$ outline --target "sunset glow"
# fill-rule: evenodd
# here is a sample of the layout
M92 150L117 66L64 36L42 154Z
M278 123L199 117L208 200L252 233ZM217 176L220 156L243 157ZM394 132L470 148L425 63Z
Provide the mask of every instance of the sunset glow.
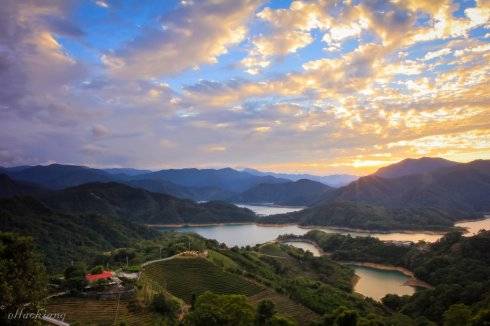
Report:
M143 6L137 1L5 1L0 8L0 166L44 164L54 162L103 167L167 168L172 167L245 167L284 172L308 172L316 174L347 173L362 175L408 157L430 156L465 162L477 159L490 159L490 1L411 0L385 1L221 1L155 1Z

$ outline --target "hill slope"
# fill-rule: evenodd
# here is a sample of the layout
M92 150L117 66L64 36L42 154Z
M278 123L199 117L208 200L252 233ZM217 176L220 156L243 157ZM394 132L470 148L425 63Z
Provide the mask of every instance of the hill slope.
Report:
M52 164L47 166L37 166L31 167L17 171L8 172L10 177L16 180L24 181L34 183L50 189L61 189L90 182L106 182L113 181L114 177L102 170L94 169L82 166L56 164Z
M29 197L16 197L11 199L0 199L0 231L15 232L33 237L44 255L45 263L49 269L60 270L70 261L83 260L98 253L117 247L124 247L137 240L154 238L158 236L158 232L121 219L111 217L95 215L68 215L55 212L37 200Z
M422 157L418 159L406 159L394 164L381 168L374 173L374 175L385 178L396 178L405 176L409 175L429 173L442 168L452 167L458 165L459 163L439 158Z
M478 160L464 164L459 164L453 167L443 168L424 174L420 174L389 179L373 175L361 178L357 181L345 187L339 189L334 193L325 197L323 203L345 201L351 201L379 205L394 208L412 207L423 208L435 208L443 210L456 217L460 215L465 216L477 215L482 212L490 212L490 164L490 160Z
M294 223L324 225L372 229L436 229L450 226L458 219L481 217L483 213L490 212L490 160L478 160L468 163L440 169L428 173L413 175L396 178L384 178L374 175L363 177L349 185L327 193L319 203L312 207L302 211L263 218L260 220L269 223Z
M31 195L39 194L47 190L32 184L25 182L21 182L13 180L5 174L0 174L0 198L7 198L16 196Z
M303 179L294 182L290 182L277 184L260 184L244 192L235 198L234 201L248 203L273 203L279 205L301 206L313 204L321 198L324 194L333 190L334 189L319 182Z
M181 199L168 195L149 192L144 190L113 182L107 183L91 183L54 192L42 197L42 201L54 209L72 214L89 213L120 217L137 223L154 224L185 223L206 223L239 222L251 221L255 220L255 214L250 210L222 202L210 202L199 204L189 200Z

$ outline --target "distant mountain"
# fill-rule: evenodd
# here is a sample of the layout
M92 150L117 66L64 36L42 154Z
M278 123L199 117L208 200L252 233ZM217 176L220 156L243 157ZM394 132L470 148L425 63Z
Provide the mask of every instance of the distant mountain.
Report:
M112 175L118 175L135 176L153 172L150 170L144 170L129 168L109 168L105 169L102 169L106 172Z
M337 188L348 184L353 181L357 180L359 177L354 175L346 174L338 174L322 176L307 174L291 174L285 173L263 172L258 170L246 168L242 170L251 174L262 176L271 176L284 179L288 179L292 181L297 181L302 179L306 179L314 181L320 182L329 186Z
M490 212L490 160L478 160L472 162L439 169L428 173L405 176L397 178L383 178L376 175L366 176L331 194L327 194L324 199L324 203L330 202L351 201L379 205L392 208L413 207L435 208L443 210L456 217L460 216L477 215L483 212Z
M102 170L94 169L82 166L70 165L53 164L46 166L35 166L20 170L21 171L9 171L7 175L16 180L31 182L50 189L61 189L90 182L106 182L113 181L114 177Z
M204 187L210 187L219 188L223 190L237 193L242 192L252 187L261 183L281 183L288 182L289 180L268 176L259 176L251 174L247 172L239 171L230 168L218 169L198 169L190 168L188 169L177 169L163 170L137 176L133 180L143 179L152 180L160 180L169 181L175 184L187 187L199 188Z
M409 175L429 173L441 168L453 167L459 164L459 163L440 158L423 157L418 159L406 159L394 164L381 168L373 174L380 177L389 178L396 178Z
M490 160L477 160L472 162L438 169L428 173L411 175L395 178L385 178L374 175L364 177L346 186L325 194L320 202L311 208L293 213L268 217L266 222L290 223L294 221L306 224L313 224L357 227L362 228L409 228L413 229L443 227L459 219L480 217L485 213L490 212Z
M236 193L228 191L215 187L185 187L166 180L144 179L139 180L131 180L122 182L133 187L144 189L153 192L167 194L180 198L187 199L191 199L197 201L222 200L227 200L236 195Z
M154 193L141 189L114 182L107 183L90 183L50 193L39 198L49 207L63 213L74 214L98 214L106 216L114 216L137 223L148 224L201 223L244 222L254 221L256 217L252 211L224 202L210 202L199 204L192 201L158 193Z
M69 261L85 260L89 257L94 257L101 252L120 247L125 247L137 240L157 238L158 231L120 219L107 216L86 214L82 215L66 215L52 210L39 201L30 197L16 197L8 199L0 199L0 231L14 232L26 235L32 236L38 245L42 249L44 261L50 270L60 271Z
M234 198L234 202L253 203L273 203L278 205L301 206L308 206L318 201L326 193L334 190L335 189L322 183L305 179L302 179L297 181L277 184L269 184L263 183L253 187Z

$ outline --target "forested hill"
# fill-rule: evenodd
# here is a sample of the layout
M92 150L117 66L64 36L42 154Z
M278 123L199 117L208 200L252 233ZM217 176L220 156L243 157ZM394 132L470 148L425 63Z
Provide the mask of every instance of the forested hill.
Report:
M260 220L269 223L298 223L308 225L320 225L384 230L395 229L437 229L450 227L457 219L472 218L477 218L490 211L490 160L478 160L472 162L438 169L429 173L412 175L395 178L385 178L374 175L363 177L346 186L324 194L323 199L315 205L302 211L286 214L265 217Z
M17 196L29 195L33 195L40 194L46 192L46 190L36 185L27 182L17 181L12 180L8 175L4 174L0 174L0 198L5 198Z
M279 205L302 206L308 206L318 201L321 197L323 195L334 190L335 189L319 182L304 179L293 182L270 184L260 184L252 188L233 198L235 202L258 203L273 203Z
M245 222L254 221L256 217L252 211L228 203L216 201L204 203L196 203L190 200L180 199L172 196L148 191L113 182L107 183L90 183L50 193L39 198L48 206L58 211L73 214L98 214L123 218L132 222L147 224L199 223Z
M8 199L0 199L0 231L14 232L33 237L37 245L41 248L46 266L50 269L57 270L62 270L70 261L85 260L110 249L127 246L137 240L156 238L159 233L146 227L138 225L122 219L100 215L87 214L81 215L70 215L58 213L47 207L38 200L28 197L15 197Z
M477 160L472 162L435 170L429 173L406 176L398 178L384 178L374 175L361 178L345 187L339 189L333 193L325 196L322 204L347 201L377 205L393 208L434 208L442 210L456 217L461 214L467 215L490 211L490 164L490 160Z
M385 178L396 178L405 176L410 175L419 174L423 174L432 172L442 168L453 167L459 164L459 163L440 158L423 157L418 159L412 159L408 158L397 163L378 169L374 174L374 175Z

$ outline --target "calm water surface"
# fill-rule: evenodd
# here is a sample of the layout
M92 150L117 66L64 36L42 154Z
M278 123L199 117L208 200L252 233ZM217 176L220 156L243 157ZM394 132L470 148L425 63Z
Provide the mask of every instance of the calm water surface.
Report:
M354 287L354 291L368 297L379 300L387 294L412 295L415 291L415 287L403 285L406 281L410 279L409 277L397 271L391 271L360 266L352 266L356 274L360 278Z
M464 235L473 235L479 232L481 229L490 230L490 216L487 215L485 219L477 221L473 221L467 222L456 223L455 226L467 228L468 232Z
M265 216L277 214L283 214L287 213L301 210L305 208L305 207L276 206L272 205L271 206L263 205L254 205L240 204L236 204L237 206L250 209L260 216Z
M300 227L296 225L278 225L270 226L251 224L224 224L205 226L186 226L174 228L161 228L162 231L169 230L175 230L181 232L193 232L210 239L214 239L229 246L240 246L253 245L274 240L281 234L289 234L302 235L309 231L310 229ZM372 236L384 241L409 241L416 242L422 240L428 242L433 242L439 239L443 235L419 232L415 233L392 232L386 233L345 231L327 227L320 227L316 228L327 233L349 234L353 236ZM261 206L254 205L240 205L254 210L258 214L266 215L279 213L285 213L302 209L298 207ZM455 225L467 227L470 232L468 235L483 228L490 229L490 217L484 220L459 223Z

